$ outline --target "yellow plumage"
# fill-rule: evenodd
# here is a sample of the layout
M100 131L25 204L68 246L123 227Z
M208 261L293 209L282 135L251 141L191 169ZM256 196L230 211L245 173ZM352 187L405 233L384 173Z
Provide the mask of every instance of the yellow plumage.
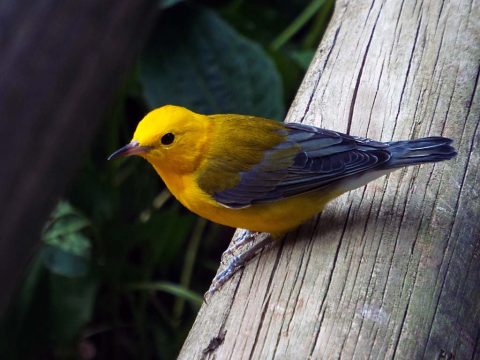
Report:
M139 155L151 163L173 195L185 206L193 212L212 221L229 226L277 234L293 229L323 209L325 204L337 196L400 167L414 164L444 160L456 155L448 139L438 137L391 143L383 143L298 124L285 124L266 119L240 115L202 115L177 106L164 106L149 113L138 125L131 143L110 156Z

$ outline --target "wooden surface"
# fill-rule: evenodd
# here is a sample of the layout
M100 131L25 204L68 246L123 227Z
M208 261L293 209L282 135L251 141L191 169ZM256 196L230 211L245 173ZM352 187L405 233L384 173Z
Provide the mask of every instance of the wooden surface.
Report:
M480 50L480 1L449 1L345 0L337 2L333 19L287 117L287 121L301 122L386 141L433 135L452 137L460 154L452 161L400 170L335 200L320 216L291 234L253 260L203 306L180 354L179 359L391 359L480 359L480 271L479 126L480 108L478 85Z
M102 119L106 109L126 75L148 32L156 4L153 0L85 0L79 1L45 0L39 1L1 0L0 5L0 151L2 158L0 169L0 201L2 208L0 219L0 316L3 311L20 276L39 241L41 228L77 166L96 127Z

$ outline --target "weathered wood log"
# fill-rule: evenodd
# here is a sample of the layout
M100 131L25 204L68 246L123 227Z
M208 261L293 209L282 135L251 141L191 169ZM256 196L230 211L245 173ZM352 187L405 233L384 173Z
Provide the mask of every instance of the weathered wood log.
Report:
M149 0L67 1L57 0L33 1L3 0L0 4L0 126L2 163L0 167L0 203L3 209L0 218L0 315L4 309L19 278L40 237L40 229L78 164L95 129L137 54L149 30L157 2Z
M288 115L287 120L306 123L385 141L436 135L451 137L460 154L452 161L402 169L334 201L322 214L255 258L202 307L180 354L180 359L305 359L356 358L439 359L480 359L480 216L479 183L480 139L479 126L480 106L478 86L480 50L480 3L475 0L444 1L344 0L337 2L333 18Z

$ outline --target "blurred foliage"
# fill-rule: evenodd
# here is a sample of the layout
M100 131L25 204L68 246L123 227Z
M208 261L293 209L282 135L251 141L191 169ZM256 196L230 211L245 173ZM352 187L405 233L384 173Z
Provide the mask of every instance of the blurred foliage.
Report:
M233 230L210 223L191 214L172 198L149 164L137 157L106 162L109 153L128 142L137 123L149 109L169 103L181 105L203 113L231 112L258 115L282 120L319 42L333 8L333 0L201 1L159 0L157 23L135 68L122 88L64 201L59 203L42 235L43 244L32 261L28 274L0 327L0 351L3 359L81 358L120 359L175 358L186 336L217 267L221 252L226 248Z
M240 35L211 10L196 6L178 7L170 10L171 15L160 22L154 31L155 35L146 48L140 63L140 78L143 86L145 98L150 107L156 107L160 104L172 104L181 105L201 113L244 113L279 119L284 115L284 107L280 77L272 61L258 44ZM169 36L173 32L175 37Z

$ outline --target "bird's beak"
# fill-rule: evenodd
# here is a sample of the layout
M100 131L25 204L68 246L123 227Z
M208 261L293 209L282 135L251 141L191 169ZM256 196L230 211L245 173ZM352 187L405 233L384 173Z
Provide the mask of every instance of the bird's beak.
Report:
M134 155L138 155L143 154L149 151L153 147L147 146L140 146L139 142L137 141L133 141L128 144L112 153L108 158L108 160L111 160L116 158L129 156Z

